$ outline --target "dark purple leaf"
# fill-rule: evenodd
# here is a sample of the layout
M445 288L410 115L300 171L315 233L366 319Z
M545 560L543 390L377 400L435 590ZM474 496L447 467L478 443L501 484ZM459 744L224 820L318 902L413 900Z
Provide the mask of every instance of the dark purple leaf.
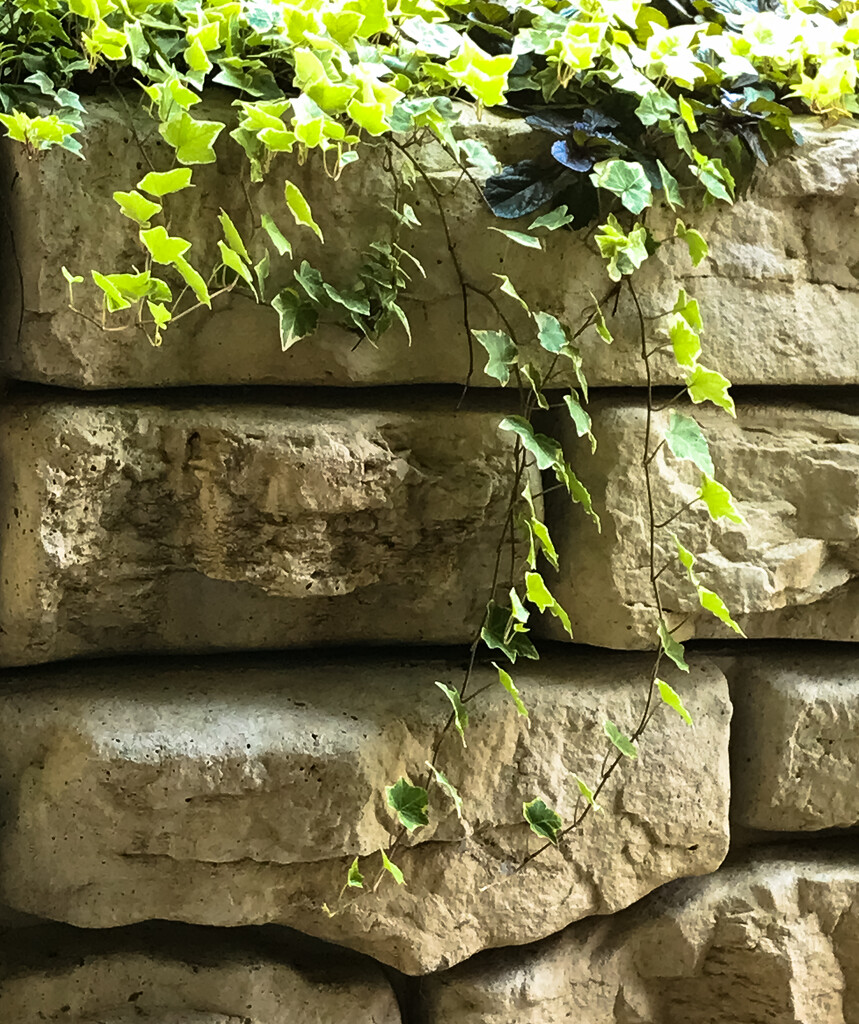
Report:
M585 148L577 145L569 139L559 139L551 145L551 153L555 160L574 171L583 172L590 170L594 163L594 158Z
M558 170L554 167L546 167L534 160L524 160L513 166L504 167L500 173L489 177L484 185L484 197L495 215L507 219L514 219L535 211L554 196L557 186Z

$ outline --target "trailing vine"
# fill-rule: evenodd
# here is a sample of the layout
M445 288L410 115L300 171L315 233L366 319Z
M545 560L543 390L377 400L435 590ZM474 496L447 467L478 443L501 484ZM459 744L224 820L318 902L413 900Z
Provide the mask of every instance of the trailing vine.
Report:
M55 146L85 156L88 96L108 86L118 90L149 170L113 195L113 212L136 225L140 259L130 268L64 268L71 308L103 330L143 330L153 345L170 344L173 325L236 289L274 307L284 350L311 340L321 321L335 321L382 348L391 329L411 330L406 309L412 277L427 273L407 246L407 233L422 229L415 210L426 197L437 212L458 287L470 361L463 394L485 356L484 375L519 391L519 411L499 423L511 435L512 485L496 545L493 575L459 686L436 682L449 708L423 763L385 790L393 826L371 889L388 876L405 883L395 857L417 829L429 825L429 791L438 786L460 818L468 812L457 788L443 771L446 742L467 743L469 708L486 688L471 688L476 658L487 653L519 716L529 715L512 673L518 659L539 657L529 632L533 615L552 615L572 637L570 619L545 578L560 562L541 509L545 493L559 489L600 528L587 485L587 464L573 468L560 442L536 429L540 413L564 408L577 435L595 448L581 346L612 343L612 312L623 294L635 308L646 404L640 463L647 508L647 573L654 611L654 655L638 719L625 727L605 720L606 755L597 778L573 777L580 799L575 816L566 823L539 793L523 805L523 819L542 842L522 857L520 868L548 850L560 849L591 812L619 766L635 756L653 714L665 706L692 724L681 697L661 676L666 661L687 673L685 651L664 609L663 575L680 567L702 608L741 633L720 596L700 583L693 554L671 533L674 556L662 563L660 538L695 504L715 520L741 521L729 491L718 479L706 438L688 406L709 402L734 416L729 380L701 362L703 319L696 300L684 291L664 297L665 314L652 320L643 313L635 274L662 246L683 245L695 267L708 257L707 240L685 221L701 204L730 203L747 189L755 169L799 141L794 115L811 112L830 120L856 113L859 3L840 0L399 0L7 0L0 7L0 123L35 157ZM506 275L491 289L477 283L457 248L445 205L449 197L422 161L429 139L446 150L457 189L472 189L500 221L491 227L513 244L541 251L546 233L585 231L605 263L606 287L575 324L564 323L549 310L534 309ZM374 148L392 181L385 224L364 251L349 286L329 281L304 258L303 240L324 237L313 208L288 171L311 158L334 181ZM246 204L263 182L277 181L285 216L260 215L252 241L244 239L227 211L221 210L218 252L206 265L191 240L169 232L198 166L216 162L225 133L247 156ZM531 156L505 167L460 121L466 109L502 108L533 128ZM691 463L701 475L697 492L685 501L658 492L654 463L664 457ZM123 97L137 88L173 159L157 167L133 128L135 115ZM661 408L655 402L651 359L662 351L673 353L678 393ZM234 122L194 111L214 85L233 92ZM361 859L353 859L341 893L366 888ZM646 217L653 206L671 215L671 229L659 232ZM667 430L656 428L661 411L669 411ZM530 334L516 329L524 313Z

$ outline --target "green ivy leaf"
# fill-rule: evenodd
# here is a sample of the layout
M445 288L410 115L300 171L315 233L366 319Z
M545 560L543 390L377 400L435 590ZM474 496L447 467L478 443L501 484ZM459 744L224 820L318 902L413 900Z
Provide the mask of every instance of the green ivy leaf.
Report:
M207 286L202 277L182 255L173 261L173 265L194 292L199 302L211 308L211 301Z
M538 339L542 348L553 354L560 354L568 347L569 343L567 335L559 320L551 314L544 312L535 312L534 318L538 326Z
M384 870L391 874L397 884L400 885L404 884L404 877L403 873L387 856L384 850L380 850Z
M579 776L574 774L573 776L582 795L595 812L601 812L602 808L596 804L594 792Z
M661 161L657 161L658 168L666 202L672 211L684 206L681 195L679 185L676 178L670 173Z
M709 369L698 364L687 377L685 382L691 399L694 403L699 404L708 401L727 411L732 416L736 415L734 401L727 391L730 387L730 381L718 372Z
M496 379L505 386L509 383L511 366L515 365L518 357L517 348L511 337L503 331L479 330L472 330L472 334L486 351L489 358L484 370L487 375Z
M697 578L693 570L695 562L695 557L679 540L675 534L672 535L676 547L679 559L682 565L687 571L692 582L697 586Z
M526 233L490 226L489 230L494 230L520 245L531 248L538 249L542 249L542 243L540 239Z
M140 238L155 262L164 265L176 264L179 259L191 248L191 242L178 236L170 236L162 225L149 229L140 230Z
M596 451L597 441L592 431L592 422L590 416L582 406L575 392L571 391L569 395L564 395L564 401L574 425L578 437L588 436L590 442L592 454Z
M519 715L528 718L529 714L528 710L521 698L519 690L515 685L510 674L500 667L497 663L493 662L493 666L497 670L500 683L512 698L515 707Z
M189 168L177 168L167 172L150 172L138 183L136 187L154 196L160 198L165 195L175 193L191 186L193 171Z
M280 331L282 350L286 351L299 341L313 332L316 328L318 321L318 313L315 307L302 300L298 293L293 288L285 288L270 302L280 318Z
M427 791L421 787L412 785L407 778L401 777L395 785L386 787L385 791L388 805L395 811L401 824L410 832L429 824L429 818L427 813L428 803Z
M700 337L683 316L677 314L673 316L669 329L669 335L676 361L679 366L686 368L694 368L701 351Z
M494 274L493 276L497 278L501 281L500 290L518 302L526 312L530 314L530 309L526 302L521 297L508 277L504 275Z
M622 733L614 723L610 720L605 720L603 727L604 731L612 743L623 755L633 759L637 758L638 752L634 744L626 735Z
M515 620L511 610L497 605L493 600L487 604L487 615L481 631L481 639L491 649L501 651L513 664L519 656L535 660L539 660L539 654L531 641L526 635L525 627L520 625L520 631L509 630L510 623Z
M686 242L693 265L696 267L709 255L709 248L707 243L703 236L696 230L687 227L682 220L678 220L675 225L674 235L680 238Z
M556 812L548 807L542 799L538 798L523 804L523 816L533 832L538 836L547 840L556 846L563 827L562 819Z
M557 552L551 538L548 528L545 523L536 518L530 519L530 526L534 534L539 541L544 555L551 565L557 571L559 567L559 562Z
M282 233L273 219L269 214L263 214L261 220L262 227L266 232L271 240L280 256L288 255L291 256L293 250L290 242Z
M536 606L541 613L547 611L560 621L566 632L572 637L572 630L569 616L560 604L551 593L539 573L534 571L528 571L525 575L527 599Z
M226 242L230 248L238 254L245 263L250 263L251 261L244 243L235 225L227 213L221 208L218 218L222 228Z
M453 710L455 727L461 738L463 747L467 747L465 735L465 731L468 725L469 719L468 711L462 701L458 690L439 681L435 681L435 685L440 688L447 697L451 704Z
M152 217L163 209L161 205L151 201L136 191L127 192L117 191L113 193L113 200L119 205L122 215L134 221L143 227L148 228Z
M290 181L286 181L284 189L285 201L297 224L305 226L311 229L321 242L324 242L322 231L313 218L310 206L300 189Z
M611 159L596 164L594 172L590 174L590 179L595 186L611 192L619 197L623 205L631 212L637 215L652 204L652 191L649 179L640 163Z
M731 616L727 607L722 599L715 592L700 586L698 588L698 595L701 606L706 610L710 612L737 633L741 636L745 637L744 632Z
M348 870L347 877L347 886L352 887L363 888L364 878L359 869L359 858L356 856Z
M131 302L125 298L113 282L112 282L104 275L93 270L91 273L94 283L101 289L104 294L104 300L107 308L110 312L114 312L131 307Z
M254 292L256 292L250 270L236 251L229 247L224 242L219 240L218 243L221 259L225 266L232 270L246 282Z
M676 640L669 632L666 623L661 619L658 626L658 631L661 644L666 656L670 658L678 668L685 672L689 672L689 667L685 660L685 651L683 645Z
M448 780L446 776L429 761L424 762L430 770L436 782L450 798L454 805L455 811L460 821L463 821L463 802L461 796L455 786Z
M447 61L446 69L454 79L467 89L478 102L488 107L503 103L508 74L517 60L513 54L490 55L483 50L466 34L462 34L462 47L455 57Z
M691 726L693 722L690 714L683 704L681 698L672 687L661 679L657 679L656 682L660 696L664 703L670 707L679 714L687 724Z
M677 458L690 461L708 476L713 476L714 468L708 443L697 421L690 416L671 410L668 429L665 434L665 440L672 454Z
M519 436L525 449L534 456L537 466L542 471L556 466L564 460L561 448L557 441L542 434L535 433L529 421L520 416L509 416L502 420L499 425L500 429L514 432Z
M553 209L549 212L538 217L530 224L528 230L531 231L541 228L545 228L551 232L574 222L575 218L575 214L569 214L568 209L566 205L562 205Z
M713 521L724 518L734 523L741 524L745 521L733 503L733 498L727 487L708 476L704 474L698 495L704 502Z
M215 163L216 156L213 145L225 125L220 122L195 120L183 109L179 114L159 126L159 131L167 143L176 150L176 158L181 164L190 165Z

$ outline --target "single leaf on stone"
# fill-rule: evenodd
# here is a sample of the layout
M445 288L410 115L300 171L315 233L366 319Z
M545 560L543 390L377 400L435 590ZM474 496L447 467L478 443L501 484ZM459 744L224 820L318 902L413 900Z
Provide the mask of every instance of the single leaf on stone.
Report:
M164 265L175 264L191 246L191 242L178 236L170 236L163 226L140 230L140 238L155 262Z
M660 696L664 703L676 711L690 727L694 723L690 714L683 704L681 698L669 684L660 679L656 679L656 683Z
M526 629L521 623L518 631L507 631L513 617L511 610L498 605L493 600L487 604L487 613L481 632L481 639L491 650L500 650L512 664L520 656L535 660L539 660L539 654L530 639L525 635Z
M356 856L348 870L347 877L347 886L352 887L363 888L364 878L359 869L359 858Z
M221 259L225 266L232 270L245 281L255 293L256 293L250 269L244 262L238 253L223 242L219 240L218 243Z
M713 521L723 518L735 523L740 524L744 522L743 517L736 508L733 501L733 497L727 487L705 474L704 474L698 495L704 502Z
M677 458L690 461L698 467L701 471L709 476L713 476L714 468L708 443L697 421L690 416L671 410L668 429L665 434L665 440L672 454Z
M182 256L175 260L173 264L185 281L195 294L199 302L211 309L211 298L206 284L203 278L195 268Z
M540 311L533 314L538 327L538 339L542 348L553 354L560 354L569 344L566 332L558 319L549 313Z
M628 737L618 729L618 727L610 720L605 720L603 727L604 731L614 746L624 755L633 759L637 758L638 754L636 747Z
M193 119L187 111L183 110L179 115L160 125L159 132L176 151L176 158L181 164L190 165L214 163L217 157L212 146L225 126L222 122L200 121Z
M687 227L683 221L678 219L675 228L674 235L686 242L693 265L697 267L709 254L709 248L705 239L697 230Z
M538 836L547 840L554 845L557 845L559 835L563 827L563 822L560 816L553 810L548 807L542 799L537 798L523 804L523 816L533 832Z
M522 716L528 718L530 714L522 700L518 689L515 685L511 676L494 661L492 666L495 667L498 673L499 681L511 697L518 713Z
M163 209L161 205L152 201L135 191L127 192L115 191L112 198L117 202L123 215L139 224L144 228L148 227L152 217Z
M640 163L613 159L596 164L590 179L595 186L611 192L619 197L623 205L631 212L637 215L652 204L652 191L649 179Z
M509 592L512 614L517 622L526 623L531 615L520 599L515 588L511 588Z
M722 599L714 592L699 585L698 590L698 596L702 607L718 618L741 636L745 637L744 632L731 616L727 607Z
M468 746L465 737L465 729L467 728L469 719L468 712L462 701L458 690L440 681L436 681L435 685L440 688L447 697L451 704L453 711L455 727L460 736L464 748Z
M162 331L172 318L172 313L164 304L147 301L147 307L157 328Z
M593 791L579 776L574 774L573 776L582 795L595 812L601 812L602 808L595 802L595 796Z
M559 569L559 561L557 552L546 524L535 517L532 517L529 524L534 535L539 540L543 554L556 571Z
M701 351L700 337L683 316L675 313L669 327L669 335L676 362L683 368L694 368Z
M104 294L104 301L107 308L110 312L114 312L131 307L131 302L126 298L122 294L115 284L110 281L108 277L92 269L91 274L94 282L101 289Z
M182 190L190 186L193 172L190 168L177 168L167 172L149 172L141 181L137 183L137 187L150 194L159 198Z
M318 313L315 307L304 301L293 288L285 288L270 302L280 318L280 330L282 350L286 351L299 341L313 332L316 328L318 320Z
M540 239L526 233L505 229L490 226L490 230L496 231L518 244L528 247L538 249L542 249L542 243Z
M535 433L529 421L519 416L509 416L502 420L499 425L500 429L514 432L521 438L524 448L533 455L540 470L545 470L556 466L562 459L562 451L560 445L553 439L541 434Z
M490 176L499 173L502 169L502 165L487 147L476 139L464 139L459 141L460 149L466 155L469 164L477 169L481 175Z
M680 192L679 185L676 178L670 173L661 161L657 161L661 181L666 201L671 210L684 206Z
M422 787L412 785L406 777L401 777L395 785L386 787L385 791L388 805L395 811L401 824L409 831L413 831L418 828L429 824L429 818L427 813L428 803L427 791Z
M681 670L687 672L689 671L689 667L685 659L685 651L683 645L676 640L670 633L664 620L660 620L658 627L658 632L662 648L668 658Z
M694 330L699 331L702 329L703 325L699 304L697 300L689 297L684 289L680 289L674 306L672 312L683 317L686 321Z
M471 330L478 343L487 351L488 359L484 372L506 386L510 378L510 367L517 362L517 348L511 337L503 331L485 330Z
M687 377L685 381L690 397L694 403L699 404L709 401L725 410L732 416L736 416L734 401L729 394L730 381L721 374L698 364Z
M566 205L562 205L557 207L549 212L538 217L530 224L528 230L532 231L539 228L545 228L550 231L554 231L571 223L575 220L575 214L568 214L568 209Z
M424 762L430 770L437 784L447 793L454 805L455 811L460 821L463 821L463 802L461 796L455 786L448 780L446 776L429 761Z
M284 190L285 201L297 224L310 228L319 238L320 242L324 242L322 231L313 218L310 205L298 187L289 181L285 181Z
M506 275L494 274L494 276L501 281L500 290L518 302L526 312L530 314L530 309L526 303L519 294L510 280Z
M564 395L564 401L567 407L578 437L588 436L593 454L597 450L597 441L592 432L592 420L581 404L576 393L572 390L569 395Z
M266 232L274 245L279 255L292 255L292 247L290 242L282 233L273 219L269 214L263 214L261 218L261 223L263 228Z
M402 871L391 861L383 850L380 851L384 870L391 874L398 885L404 884L404 876Z
M230 248L236 252L245 263L250 263L250 257L243 241L235 225L227 213L221 208L218 218L223 230L225 239Z
M695 560L693 553L686 548L679 540L676 535L672 535L674 540L680 562L687 571L693 583L697 586L697 579L693 571Z
M564 609L551 593L538 572L530 571L525 574L528 600L536 606L540 612L549 611L554 617L558 618L566 632L572 637L572 630L569 617Z

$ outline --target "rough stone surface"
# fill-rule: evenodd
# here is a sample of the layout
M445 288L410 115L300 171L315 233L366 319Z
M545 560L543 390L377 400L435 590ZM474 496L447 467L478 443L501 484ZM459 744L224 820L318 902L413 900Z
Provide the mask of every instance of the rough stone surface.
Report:
M792 655L772 652L742 655L726 668L737 713L732 731L732 818L745 827L770 830L797 831L859 825L859 652L836 647Z
M702 608L675 555L672 532L696 555L696 570L706 586L720 594L744 631L752 638L782 637L847 641L859 639L859 418L848 398L841 412L831 398L832 407L745 400L738 403L736 420L711 406L689 407L709 440L717 478L729 487L746 522L711 521L701 501L657 536L657 569L669 561L673 568L659 579L667 618L679 639L737 636ZM596 399L590 407L600 446L592 457L589 446L567 437L576 471L590 489L604 525L600 536L577 508L559 504L549 511L555 541L560 545L562 564L576 567L557 588L559 600L570 610L576 641L618 648L649 647L653 642L654 608L647 567L647 502L641 462L646 408L638 398ZM663 445L653 462L656 521L663 521L697 494L701 473L689 462L677 461ZM654 446L668 429L668 411L654 416ZM555 429L572 433L560 421Z
M77 272L125 270L138 258L134 226L113 210L112 191L129 189L150 167L167 168L170 158L153 122L138 119L134 139L120 101L89 99L89 145L99 158L84 162L58 149L29 160L22 147L3 143L4 179L14 183L10 211L24 286L23 323L17 274L9 274L1 343L9 374L29 380L92 388L215 383L365 384L463 381L468 371L468 343L463 324L461 291L432 198L419 188L414 206L429 232L403 236L429 270L426 282L417 276L406 301L416 341L410 347L402 330L391 332L377 349L330 324L285 354L280 351L274 311L237 294L216 299L215 314L188 315L157 349L137 330L108 333L69 310L62 265ZM813 121L803 128L807 145L762 174L751 200L693 215L711 241L711 260L694 270L678 243L665 245L641 272L639 288L647 315L663 313L681 285L700 297L707 321L707 361L737 383L826 384L859 382L859 359L852 332L859 313L859 233L856 229L858 130L850 125L823 130ZM363 249L381 231L379 199L391 193L391 178L381 167L381 153L365 152L334 187L312 159L303 168L286 158L254 201L258 213L270 212L295 241L295 260L307 259L337 285L348 285ZM546 240L546 259L486 229L495 222L468 184L445 201L453 243L472 283L484 289L498 284L492 273L507 273L530 302L578 326L582 309L608 290L604 269L591 240L560 230ZM265 235L251 220L238 178L248 179L242 152L223 132L219 165L194 169L196 186L173 211L172 230L194 240L193 257L206 266L216 252L218 208L225 207L259 256ZM618 341L609 349L588 333L581 338L586 370L593 384L642 384L634 306L624 293L612 326ZM546 149L546 137L489 115L481 125L467 124L466 133L482 137L506 161ZM287 223L282 196L282 175L296 181L311 200L327 241L321 249L310 232ZM460 176L431 146L421 156L436 187L446 192ZM496 327L491 307L474 293L471 326ZM75 300L98 318L98 291L85 282ZM667 383L677 376L670 358L655 359L655 380ZM289 279L289 264L275 261L272 291ZM473 381L484 386L493 382L478 371ZM655 211L654 229L670 228Z
M705 878L675 882L609 920L580 922L553 938L523 950L508 950L479 956L470 963L423 981L424 1024L668 1024L855 1024L859 1019L859 857L855 852L801 854L790 848L749 857Z
M498 430L498 414L453 411L443 400L434 406L404 399L395 407L354 408L222 403L173 405L138 402L100 404L74 399L7 404L0 433L3 574L0 583L0 664L26 664L68 657L119 652L275 648L325 643L468 642L481 620L512 480L512 434Z
M209 930L179 927L127 929L106 933L83 933L54 926L0 935L0 1019L11 1024L42 1024L47 1021L69 1024L359 1024L401 1024L395 995L379 966L338 951L332 959L329 950L317 951L313 958L285 947L270 936L240 933L218 935Z
M440 766L463 794L465 819L461 824L441 792L432 790L431 823L394 857L409 881L400 888L386 875L376 891L338 897L351 859L358 856L369 887L375 882L392 823L383 790L403 775L419 780L448 708L434 681L459 682L463 666L445 661L367 660L230 662L195 667L113 664L7 672L0 707L5 737L0 752L0 900L20 910L94 929L156 918L224 926L275 922L349 946L415 975L456 963L485 948L533 941L585 916L611 914L673 878L714 871L726 853L729 779L727 746L730 709L724 676L707 660L696 661L691 678L673 679L695 719L695 733L673 712L662 708L644 736L638 761L625 762L601 797L604 814L588 818L564 854L549 850L514 876L513 871L538 842L522 820L522 802L540 795L569 822L578 799L573 772L594 782L608 746L601 724L609 716L628 732L641 712L651 658L642 655L592 654L567 649L515 670L516 681L531 712L529 721L517 716L491 667L478 667L473 688L496 683L471 706L467 751L451 729L441 749ZM326 916L323 903L340 912Z

